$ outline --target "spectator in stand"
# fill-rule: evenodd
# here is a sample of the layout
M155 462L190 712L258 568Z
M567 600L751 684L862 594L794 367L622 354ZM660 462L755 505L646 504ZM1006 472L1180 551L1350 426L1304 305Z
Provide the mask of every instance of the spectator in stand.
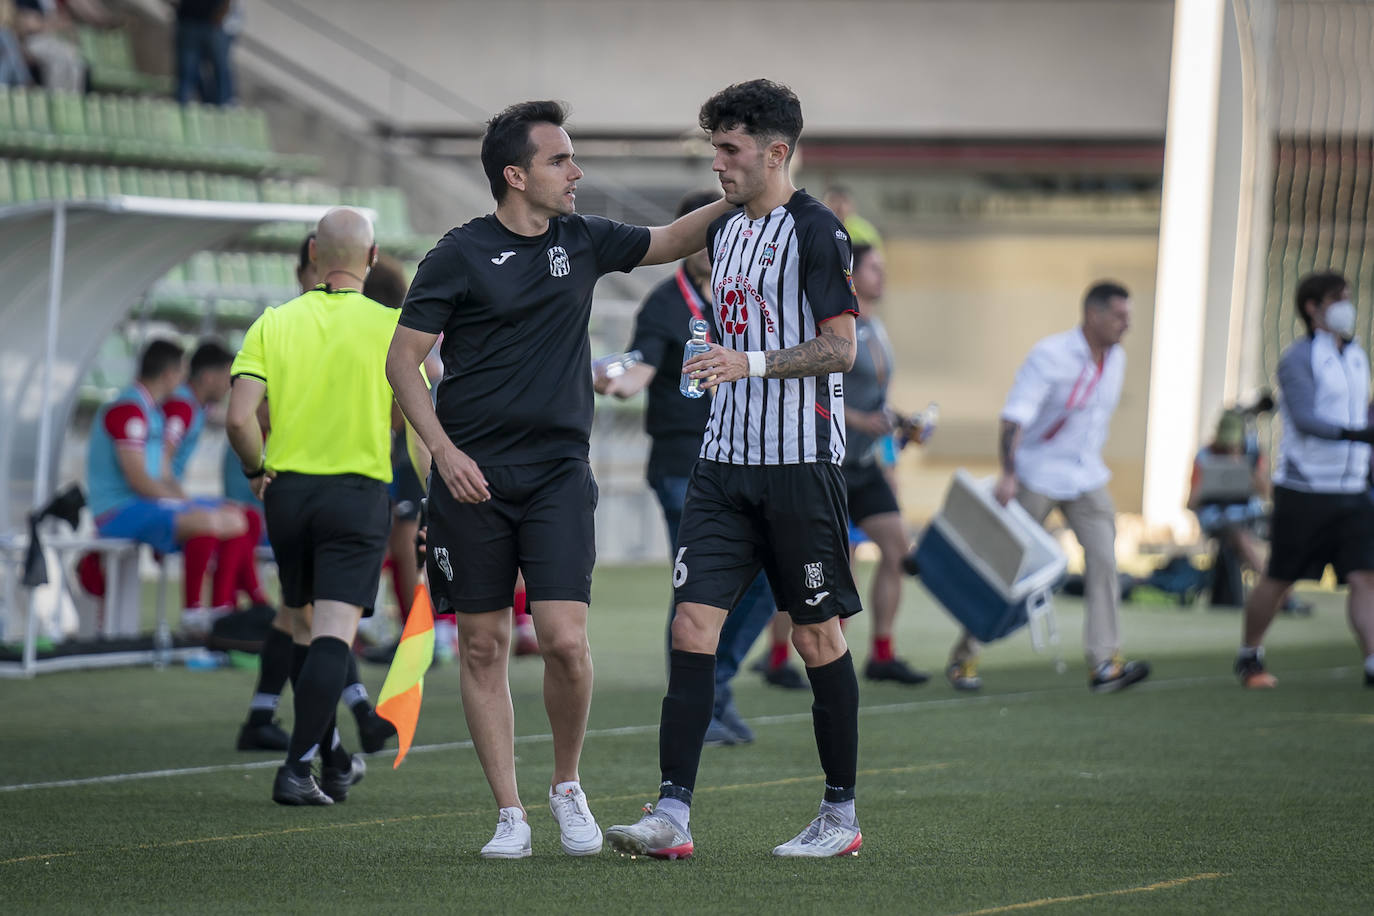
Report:
M87 65L72 37L72 22L54 0L15 0L16 14L15 31L19 37L28 60L37 70L42 84L48 89L81 92L85 92Z
M0 0L0 85L9 86L29 86L33 80L25 55L16 31L16 12L13 0Z
M131 539L149 544L159 553L170 554L186 546L193 550L208 542L211 554L219 542L241 538L249 529L242 510L210 501L188 500L166 464L163 403L181 383L183 376L183 348L166 340L154 340L143 349L137 381L98 412L91 432L88 462L90 505L100 536ZM189 583L187 612L193 615L197 608L192 605Z
M232 5L230 0L176 0L176 23L174 32L176 71L176 100L183 105L191 101L193 95L199 95L201 102L212 105L228 105L234 102L234 89L229 57L231 36L224 26Z
M1270 493L1266 459L1259 449L1247 447L1244 418L1239 411L1227 410L1220 416L1212 442L1200 449L1194 463L1188 508L1196 514L1203 533L1221 541L1238 556L1245 567L1260 573L1264 569L1262 548L1252 525L1264 515L1263 501ZM1209 471L1223 469L1229 465L1243 465L1249 472L1249 488L1243 492L1238 488L1225 492L1213 492L1208 489Z

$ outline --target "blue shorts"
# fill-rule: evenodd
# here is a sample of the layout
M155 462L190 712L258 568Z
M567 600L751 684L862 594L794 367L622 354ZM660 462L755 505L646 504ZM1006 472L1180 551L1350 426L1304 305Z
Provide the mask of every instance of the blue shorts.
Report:
M175 536L175 522L182 514L193 509L218 507L222 501L204 498L185 500L135 500L104 514L96 520L98 533L104 537L129 539L147 544L160 554L176 553L180 547Z

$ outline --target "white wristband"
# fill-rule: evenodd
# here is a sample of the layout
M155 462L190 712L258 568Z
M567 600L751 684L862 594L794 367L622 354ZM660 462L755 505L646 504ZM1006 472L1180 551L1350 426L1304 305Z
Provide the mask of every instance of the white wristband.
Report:
M765 351L747 351L746 355L748 359L749 368L748 373L749 377L755 377L760 378L764 377L766 369Z

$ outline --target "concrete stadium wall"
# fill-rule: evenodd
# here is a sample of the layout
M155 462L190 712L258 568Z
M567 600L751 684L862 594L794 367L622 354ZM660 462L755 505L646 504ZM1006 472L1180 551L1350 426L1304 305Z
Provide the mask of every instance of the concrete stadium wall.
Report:
M763 76L789 83L800 93L810 130L898 135L1161 136L1164 128L1173 8L1171 0L611 0L503 0L499 3L444 0L304 0L301 4L489 112L524 98L555 97L571 102L578 127L661 131L692 130L699 105L710 93L731 82ZM244 0L245 30L409 124L461 123L450 108L393 83L381 66L352 54L288 16L273 0Z

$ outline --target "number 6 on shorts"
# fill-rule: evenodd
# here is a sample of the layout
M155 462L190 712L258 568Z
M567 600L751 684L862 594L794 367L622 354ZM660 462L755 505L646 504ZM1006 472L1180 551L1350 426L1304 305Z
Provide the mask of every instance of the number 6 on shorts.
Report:
M687 581L688 575L688 568L682 559L688 547L681 547L678 551L674 562L673 575L673 584L674 588L679 588Z

